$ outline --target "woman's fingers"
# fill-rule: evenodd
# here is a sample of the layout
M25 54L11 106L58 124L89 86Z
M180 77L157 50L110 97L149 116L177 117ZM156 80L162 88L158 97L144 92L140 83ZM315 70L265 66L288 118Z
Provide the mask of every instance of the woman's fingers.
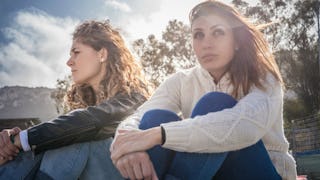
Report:
M8 131L7 130L3 130L2 132L1 130L0 137L0 152L1 156L7 159L8 159L14 154L12 153L11 155L11 153L7 146L10 142L11 144L10 139L8 135Z
M144 179L146 180L151 179L157 175L155 174L154 176L155 171L151 162L149 156L146 152L137 152L129 154L128 154L122 157L117 161L116 166L119 171L124 178L137 179Z
M18 134L21 130L19 127L15 127L11 129L10 135L14 135Z
M158 180L158 178L156 172L154 168L152 168L152 180Z
M122 176L127 179L128 178L129 178L128 174L125 167L126 162L125 161L127 160L123 159L119 159L116 163L114 163L116 167Z
M126 164L125 167L126 170L130 179L133 180L137 179L135 176L135 174L133 168L129 165L131 164Z
M19 148L17 147L11 142L10 137L11 134L14 135L20 132L20 129L18 128L15 128L11 129L6 129L1 131L0 134L0 156L8 160L12 160L15 155L16 157L19 151Z
M133 164L132 167L133 170L135 175L135 178L139 180L142 179L144 179L143 172L141 167L141 163L139 162L140 163Z

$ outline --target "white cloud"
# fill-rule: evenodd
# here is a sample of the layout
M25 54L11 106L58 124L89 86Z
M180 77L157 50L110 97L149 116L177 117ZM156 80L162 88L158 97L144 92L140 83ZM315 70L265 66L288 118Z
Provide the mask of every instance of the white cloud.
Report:
M147 17L145 14L139 14L139 12L134 13L129 16L125 16L121 17L120 22L118 22L119 26L125 30L128 35L128 39L132 41L141 38L146 38L148 34L153 34L157 36L157 37L161 37L162 33L165 29L168 24L169 20L176 19L182 21L188 25L188 14L193 6L200 2L200 0L190 0L186 2L182 1L162 0L158 11L151 12ZM147 8L149 7L144 7Z
M106 5L111 7L115 9L115 10L119 10L125 12L130 12L132 11L129 5L123 2L121 2L114 0L106 0L105 3Z
M194 6L203 1L204 0L186 0L182 1L164 0L160 0L155 2L146 0L136 0L131 3L135 3L135 9L133 9L134 12L130 14L119 14L118 16L117 25L123 29L127 35L128 40L132 41L141 38L146 38L148 35L153 34L160 38L167 25L170 20L176 19L185 23L185 24L189 24L188 16L190 11ZM247 0L247 2L253 5L258 2L256 0ZM137 10L140 7L146 9L152 9L152 11L141 11L141 9ZM222 0L222 1L230 4L232 0ZM158 8L153 8L154 4L149 2L157 3Z
M54 87L58 78L60 79L69 74L69 70L66 64L71 43L71 34L78 21L68 18L57 18L40 11L22 11L17 13L11 26L3 30L5 37L9 39L9 43L0 46L0 86L11 85L17 85L33 87L39 86Z
M5 37L9 39L9 43L0 45L0 87L7 85L36 86L43 86L54 87L57 78L62 78L69 74L69 69L65 64L67 60L71 41L71 34L75 26L78 21L70 18L57 18L38 10L39 11L22 11L17 14L14 19L11 26L4 30ZM203 0L189 0L183 1L161 0L157 1L143 0L132 0L124 2L117 0L104 0L105 6L113 8L108 11L99 11L95 13L97 19L104 19L109 16L113 25L122 29L121 34L128 40L126 44L130 47L131 42L139 38L145 38L150 34L154 34L159 38L170 20L176 19L188 24L188 14L192 7Z

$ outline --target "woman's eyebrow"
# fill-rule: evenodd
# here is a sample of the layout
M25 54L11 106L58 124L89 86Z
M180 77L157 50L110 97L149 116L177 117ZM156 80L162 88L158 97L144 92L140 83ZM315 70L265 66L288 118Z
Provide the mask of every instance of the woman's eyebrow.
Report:
M223 24L216 24L212 26L211 25L210 30L217 28L219 26L225 27L224 26ZM192 31L201 31L204 29L202 28L196 28L192 29Z
M192 29L192 31L202 31L204 29L200 28L196 28Z
M224 25L222 24L216 24L212 26L211 25L210 30L211 30L216 28L220 26L224 27Z

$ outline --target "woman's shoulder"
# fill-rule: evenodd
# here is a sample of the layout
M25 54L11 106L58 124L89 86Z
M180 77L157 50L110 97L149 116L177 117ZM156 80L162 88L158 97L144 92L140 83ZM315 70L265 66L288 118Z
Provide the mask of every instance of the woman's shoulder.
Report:
M282 83L271 73L267 73L265 78L264 85L266 88L267 89L272 90L270 91L278 90L282 90Z
M282 95L283 91L282 83L271 73L267 73L265 77L266 78L261 79L261 81L263 88L259 88L255 86L254 85L251 89L251 92L258 92L256 91L266 94L268 94L268 96Z
M270 85L279 84L280 82L273 74L269 72L269 73L266 74L265 79L265 83L269 84Z

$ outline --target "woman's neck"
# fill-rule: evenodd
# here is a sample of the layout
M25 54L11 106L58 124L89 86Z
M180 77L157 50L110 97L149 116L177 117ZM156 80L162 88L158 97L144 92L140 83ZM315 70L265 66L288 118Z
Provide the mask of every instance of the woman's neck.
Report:
M226 71L221 73L213 72L209 72L212 77L215 84L218 84L219 82L226 72Z
M101 91L100 82L102 81L106 73L105 66L101 66L101 70L100 70L99 74L97 74L94 78L89 81L90 86L92 87L96 95L97 100L100 101L101 95L100 97Z
M100 88L99 87L99 83L94 83L96 84L90 84L93 89L95 93L98 93Z

